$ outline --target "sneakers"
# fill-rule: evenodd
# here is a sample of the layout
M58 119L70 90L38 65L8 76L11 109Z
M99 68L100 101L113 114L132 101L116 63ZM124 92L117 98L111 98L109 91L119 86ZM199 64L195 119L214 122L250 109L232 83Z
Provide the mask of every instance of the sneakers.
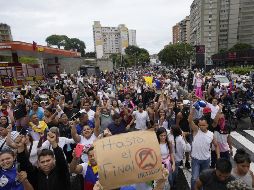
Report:
M186 161L185 164L185 166L188 170L191 169L191 166L189 161Z

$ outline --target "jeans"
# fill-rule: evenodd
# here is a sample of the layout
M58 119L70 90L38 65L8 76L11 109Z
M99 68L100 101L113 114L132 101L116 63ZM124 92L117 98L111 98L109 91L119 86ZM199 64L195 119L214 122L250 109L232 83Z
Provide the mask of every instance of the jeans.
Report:
M180 160L178 163L176 160L175 165L175 171L174 172L169 174L169 178L168 178L170 185L170 187L174 187L176 181L175 181L177 177L180 164Z
M192 169L191 185L191 190L194 190L196 180L197 180L201 172L206 169L209 169L210 163L210 158L206 160L200 160L193 158L192 159L191 163Z

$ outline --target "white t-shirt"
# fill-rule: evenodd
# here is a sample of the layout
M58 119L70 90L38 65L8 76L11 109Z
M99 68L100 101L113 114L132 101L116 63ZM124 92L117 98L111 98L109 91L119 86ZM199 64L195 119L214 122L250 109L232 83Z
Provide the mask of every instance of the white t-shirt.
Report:
M213 140L214 136L212 132L208 130L206 133L203 132L199 129L196 135L194 136L192 144L192 150L191 154L192 158L194 158L200 160L208 160L211 156L210 150L211 144Z
M169 149L166 143L164 144L160 144L160 148L162 159L164 159L168 158L169 154Z
M90 147L96 139L97 138L93 133L92 136L88 139L87 139L84 137L80 135L81 138L80 143L81 144L82 144L86 147Z
M59 137L59 139L58 146L63 149L63 147L67 144L73 144L76 142L72 139L69 139L65 137ZM47 140L42 144L42 148L40 149L49 149L53 150L52 146L51 146L49 141Z
M33 141L33 143L30 154L29 159L30 163L34 166L37 166L38 154L38 147L37 149L39 141ZM27 145L27 149L29 152L30 148L30 145Z
M136 124L135 128L141 130L145 130L147 129L146 122L146 121L150 121L149 116L147 112L148 111L141 111L143 112L135 111L133 112L133 116L134 116L136 120Z
M207 106L211 109L212 113L211 111L211 118L214 119L219 109L219 106L218 105L214 106L212 104L208 103L207 102Z
M79 112L84 113L82 112L87 113L88 117L88 119L93 121L94 119L95 112L94 111L90 109L88 112L84 109L83 109Z

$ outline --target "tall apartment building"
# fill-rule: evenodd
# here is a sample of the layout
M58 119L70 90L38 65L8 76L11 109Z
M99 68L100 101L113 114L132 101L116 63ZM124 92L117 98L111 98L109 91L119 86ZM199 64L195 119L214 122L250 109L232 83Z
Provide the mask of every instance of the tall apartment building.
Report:
M129 45L136 46L137 46L136 39L136 30L130 30L132 29L128 30L128 35Z
M124 54L125 48L129 46L130 45L136 45L136 31L134 30L128 30L128 29L125 25L121 24L117 27L102 27L100 23L100 21L94 21L93 29L94 45L97 59L104 58L108 58L111 54L118 53Z
M178 23L174 26L173 26L172 30L173 36L173 44L179 43L180 41L180 27Z
M219 10L220 4L220 0L194 0L191 6L190 17L190 26L191 34L190 41L193 46L198 45L205 45L205 63L207 64L211 64L211 56L216 53L218 52L219 21L220 19Z
M229 27L228 32L229 30L228 41L228 48L230 48L235 44L238 42L241 43L246 43L252 45L254 48L254 1L252 0L236 0L232 1L233 0L230 1L229 14Z
M205 45L206 51L206 63L209 64L211 55L216 53L222 49L229 49L237 43L246 43L252 45L254 48L254 0L194 0L191 6L190 17L190 25L191 31L190 40L192 45Z
M11 41L13 40L11 32L11 29L9 25L2 23L0 23L0 42L6 42Z
M190 43L190 21L189 16L186 16L185 20L184 18L180 23L179 21L180 35L180 42L185 43Z
M174 26L173 27L172 29L173 33L173 44L178 43L190 43L190 20L188 15L187 17L178 23Z

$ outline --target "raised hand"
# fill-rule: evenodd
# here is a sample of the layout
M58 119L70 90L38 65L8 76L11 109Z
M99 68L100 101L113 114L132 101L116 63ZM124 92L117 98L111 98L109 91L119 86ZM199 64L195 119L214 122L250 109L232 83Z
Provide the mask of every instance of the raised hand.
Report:
M20 171L22 172L17 173L17 177L18 181L22 183L26 180L27 180L27 173L24 171Z
M49 141L53 148L56 148L58 146L57 142L57 138L56 134L50 131L49 131L47 135L47 140Z

